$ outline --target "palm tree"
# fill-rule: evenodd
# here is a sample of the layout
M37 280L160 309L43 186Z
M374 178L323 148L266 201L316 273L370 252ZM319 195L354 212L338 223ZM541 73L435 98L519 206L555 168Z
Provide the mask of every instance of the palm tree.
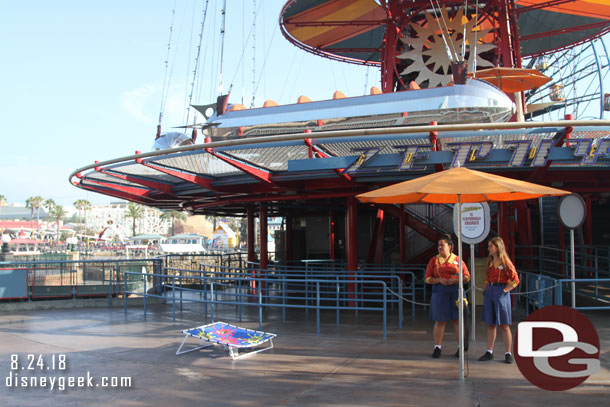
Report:
M42 207L44 199L40 196L33 196L35 197L31 197L26 200L26 207L32 208L31 209L31 217L32 219L34 210L36 210L37 218L37 228L39 224L39 218L40 208ZM34 232L32 227L32 229L32 236Z
M134 237L136 234L136 219L142 218L144 215L142 206L133 202L129 202L129 203L127 207L127 211L124 216L129 217L127 218L132 218L132 233Z
M7 201L4 195L0 195L0 211L2 207L2 206L6 204L7 202Z
M56 204L54 200L49 198L50 199L45 200L43 204L43 206L46 210L49 215L50 218L51 216L51 214ZM47 219L47 230L48 228L48 217Z
M176 233L174 233L174 229L175 221L179 221L184 222L187 220L187 216L184 212L174 210L170 210L163 212L160 219L172 221L171 222L171 234L172 236Z
M57 221L57 240L59 243L60 236L59 232L60 226L60 221L65 217L66 213L61 205L54 205L52 209L50 211L50 216Z
M52 199L48 199L44 201L43 206L47 211L49 214L53 211L52 210L56 205L55 201Z
M83 215L82 217L81 212L82 210L85 214L85 227L84 227L86 230L86 212L91 209L92 204L88 201L83 199L79 199L74 202L74 206L75 206L79 213L79 220L82 224L83 222Z

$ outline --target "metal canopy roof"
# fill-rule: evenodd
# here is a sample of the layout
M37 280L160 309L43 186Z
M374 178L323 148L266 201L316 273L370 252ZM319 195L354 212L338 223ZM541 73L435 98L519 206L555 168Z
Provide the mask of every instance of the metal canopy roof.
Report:
M562 182L576 189L586 189L594 175L590 171L607 171L610 166L610 121L590 121L596 127L577 127L572 131L571 144L554 147L556 141L574 122L547 123L545 128L535 123L517 123L408 127L312 133L297 135L262 137L250 140L235 140L182 147L121 158L88 166L74 172L70 178L77 187L163 209L187 210L193 213L243 213L247 205L266 201L277 212L300 205L303 210L313 209L311 202L317 200L331 205L332 200L353 196L377 186L412 178L434 171L439 166L454 166L458 162L484 170L503 173L518 178L528 178L541 167L551 167L545 176L536 181L542 183ZM610 191L610 178L600 177L596 187ZM439 129L436 146L431 140L431 129ZM476 126L491 129L475 131ZM570 168L570 176L563 173Z

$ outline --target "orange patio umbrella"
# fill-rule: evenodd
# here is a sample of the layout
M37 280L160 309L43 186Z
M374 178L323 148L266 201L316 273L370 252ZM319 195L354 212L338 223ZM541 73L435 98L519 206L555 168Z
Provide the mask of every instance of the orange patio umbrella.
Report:
M458 256L462 259L461 230L461 203L496 201L510 201L530 199L551 196L567 195L571 192L474 170L463 167L456 167L368 192L355 196L364 203L392 203L396 204L419 203L452 203L457 204L458 218ZM464 380L464 363L463 286L463 276L462 263L460 260L459 269L459 345L460 379Z
M552 79L535 69L495 67L476 71L474 75L477 79L481 79L490 83L507 93L519 92L539 87L547 83Z

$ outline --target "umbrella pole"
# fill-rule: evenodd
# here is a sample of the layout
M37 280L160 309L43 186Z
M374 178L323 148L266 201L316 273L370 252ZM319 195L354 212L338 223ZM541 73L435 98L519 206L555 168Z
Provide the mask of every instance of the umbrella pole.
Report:
M458 222L458 246L459 268L459 274L458 287L459 295L458 300L459 304L458 306L459 314L458 329L459 351L459 378L462 382L464 379L464 322L463 318L464 306L463 300L464 296L463 289L462 245L461 238L462 234L461 201L461 195L457 194Z

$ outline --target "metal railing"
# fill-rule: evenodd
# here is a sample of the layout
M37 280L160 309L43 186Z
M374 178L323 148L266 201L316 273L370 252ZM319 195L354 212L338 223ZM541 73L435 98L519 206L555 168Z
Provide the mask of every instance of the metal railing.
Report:
M175 321L177 300L182 310L182 302L201 303L209 307L211 321L215 318L215 307L223 305L234 306L241 321L243 307L257 307L259 316L259 329L263 327L263 308L303 309L316 311L316 331L320 335L320 312L324 310L335 310L337 318L336 324L340 324L339 311L381 311L382 315L383 338L387 338L387 313L390 296L385 282L380 280L366 279L305 279L274 276L273 280L274 290L264 286L270 282L269 278L250 277L242 276L238 277L194 276L195 270L181 270L191 275L181 275L164 273L152 275L162 281L163 289L160 294L149 293L145 281L143 291L131 291L125 282L124 293L144 297L144 315L147 311L147 297L165 298L172 301L172 316ZM190 281L199 280L206 289L202 290L185 286L181 281L186 279ZM361 291L347 292L340 289L345 283L367 288ZM297 285L313 284L315 288L311 294L305 295L304 290ZM141 274L126 271L124 281L129 281L128 274L142 278ZM327 289L331 283L337 287L332 291ZM185 292L192 296L181 295L176 299L176 293L181 294ZM309 302L310 298L316 298L313 304ZM127 301L125 300L125 312L127 312ZM377 286L377 290L369 290ZM204 311L207 315L208 307Z
M110 306L112 306L112 298L123 293L121 289L123 283L121 279L126 271L136 272L140 275L150 276L156 272L162 272L162 262L158 259L118 259L112 260L19 261L4 262L1 266L3 268L26 269L27 277L27 285L26 289L28 302L34 299L69 298L74 299L88 297L108 297Z

